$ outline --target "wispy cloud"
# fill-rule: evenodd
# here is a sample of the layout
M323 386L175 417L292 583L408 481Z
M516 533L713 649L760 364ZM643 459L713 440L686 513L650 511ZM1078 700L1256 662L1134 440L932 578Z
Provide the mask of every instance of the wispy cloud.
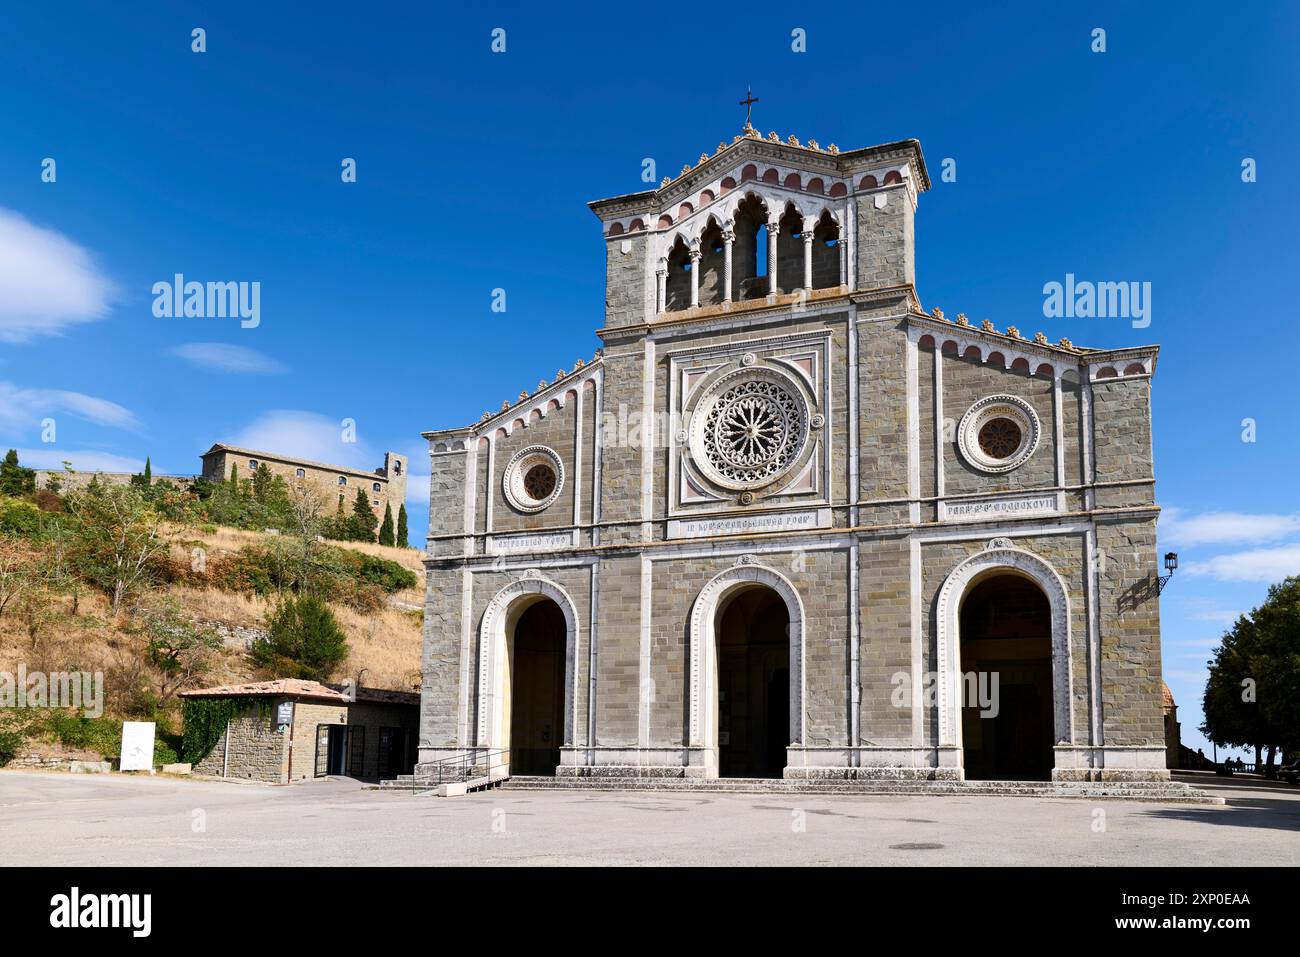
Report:
M58 334L71 325L106 318L115 292L113 283L99 270L90 252L57 231L36 225L14 211L0 208L0 341L19 343L41 336Z
M1210 544L1253 544L1279 540L1300 532L1300 514L1259 513L1255 514L1226 511L1213 511L1194 514L1175 507L1164 509L1159 522L1158 533L1162 544L1185 548Z
M1274 547L1240 551L1189 563L1184 572L1190 576L1208 576L1222 581L1237 582L1252 582L1272 584L1288 576L1300 574L1300 544L1287 544Z
M207 342L196 342L179 345L168 351L173 354L203 368L215 371L242 374L275 374L287 371L285 366L276 360L253 349L225 343Z
M382 464L382 456L359 438L355 441L346 441L343 424L338 420L312 412L297 410L273 410L264 414L225 442L247 448L370 470Z
M72 450L56 448L27 448L18 450L20 462L27 467L45 470L62 470L64 461L70 462L74 470L87 472L100 471L122 473L137 473L143 470L144 464L143 460L95 450Z
M23 388L6 381L0 381L0 424L10 427L40 428L41 421L46 418L66 414L101 425L135 431L141 430L141 423L130 410L112 401L74 391L38 388Z

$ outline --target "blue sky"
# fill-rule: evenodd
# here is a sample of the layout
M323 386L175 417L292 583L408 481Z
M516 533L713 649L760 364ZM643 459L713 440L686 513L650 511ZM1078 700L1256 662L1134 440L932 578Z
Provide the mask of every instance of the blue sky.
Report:
M936 184L917 212L918 282L923 304L1094 346L1161 343L1154 402L1161 549L1178 548L1184 565L1163 596L1165 670L1193 748L1206 655L1231 618L1261 601L1268 581L1300 570L1300 515L1293 491L1299 429L1288 362L1300 343L1295 313L1298 9L1281 4L1225 14L1221 4L927 5L922 16L865 7L817 12L748 3L744 17L674 19L665 7L605 6L600 15L565 15L560 7L485 5L467 13L430 5L317 4L308 12L264 3L7 5L0 45L0 447L18 446L30 464L137 467L148 453L156 471L193 472L214 440L287 448L317 458L374 468L387 448L405 452L422 471L421 430L463 424L597 348L603 305L603 243L587 200L638 190L645 157L669 175L740 130L745 85L754 85L756 126L848 148L919 137ZM1141 330L1119 319L1043 319L1043 285L1065 277L1152 283L1152 325ZM151 287L179 272L192 279L261 282L260 325L244 330L236 319L155 318ZM415 539L427 520L417 481L410 506ZM340 421L355 419L359 441L340 444ZM342 158L357 160L357 182L340 182ZM506 53L491 53L491 30L506 30ZM193 28L206 29L207 52L191 52ZM42 418L56 419L56 442L41 442ZM490 311L494 288L507 290L507 312ZM944 158L956 160L956 182L939 181ZM1256 160L1257 182L1242 182L1243 159ZM41 182L44 158L56 160L56 182ZM1090 51L1096 27L1106 29L1106 52ZM792 30L806 30L806 53L792 51ZM1256 441L1242 441L1245 418L1255 420Z

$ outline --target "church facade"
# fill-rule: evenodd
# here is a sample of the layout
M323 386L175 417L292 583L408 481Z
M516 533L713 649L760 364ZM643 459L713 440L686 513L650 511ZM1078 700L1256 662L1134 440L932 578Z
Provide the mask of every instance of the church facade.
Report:
M418 775L468 752L491 753L515 775L1064 780L1166 779L1150 409L1156 346L1100 351L922 308L915 282L914 213L930 183L919 143L911 140L849 151L746 129L657 188L591 203L607 247L603 349L465 427L426 432L432 469Z

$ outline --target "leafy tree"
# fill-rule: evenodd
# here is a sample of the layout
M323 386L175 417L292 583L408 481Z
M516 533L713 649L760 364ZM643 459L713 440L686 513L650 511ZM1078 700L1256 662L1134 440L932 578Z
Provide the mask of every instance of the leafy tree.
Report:
M378 544L391 547L395 544L395 537L392 511L391 505L386 503L385 508L384 518L379 531L378 538Z
M206 674L210 668L216 651L220 648L221 642L214 629L188 619L181 613L179 605L174 599L164 599L146 610L144 614L144 629L147 637L146 658L162 677L159 683L159 698L165 701Z
M399 507L396 535L396 543L398 547L405 548L409 548L409 537L407 513L404 502Z
M290 677L321 681L326 680L348 657L347 639L328 604L317 596L308 593L283 599L273 612L268 623L268 636L253 642L252 651L253 661L271 677Z
M110 595L113 611L118 612L126 599L152 580L171 543L163 530L163 516L132 486L115 484L101 485L93 482L83 490L68 496L67 505L77 521L75 528L77 564L86 578L101 587Z
M1270 587L1264 603L1239 619L1224 636L1209 663L1209 675L1203 699L1204 723L1200 730L1215 743L1255 749L1258 762L1264 748L1268 748L1270 763L1275 749L1287 754L1300 749L1300 578L1292 577Z
M12 496L18 496L30 494L35 491L35 470L20 466L17 450L10 448L0 463L0 493Z
M237 490L239 484L238 471L238 465L232 462L229 479L230 485Z

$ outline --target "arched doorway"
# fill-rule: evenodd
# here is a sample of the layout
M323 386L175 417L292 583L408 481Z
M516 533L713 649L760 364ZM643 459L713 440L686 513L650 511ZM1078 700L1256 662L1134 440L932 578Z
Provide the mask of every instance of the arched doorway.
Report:
M790 621L785 599L770 587L756 585L731 592L719 607L716 628L716 675L718 730L718 772L721 777L781 777L786 764L786 750L790 742Z
M498 591L485 608L480 628L479 647L476 747L493 752L494 763L507 763L511 774L555 774L563 749L572 745L575 725L574 687L579 619L572 599L560 585L532 571Z
M553 600L541 599L528 606L517 619L510 641L507 682L509 693L504 703L509 730L510 770L513 775L554 775L559 764L564 722L566 647L566 621L560 608Z
M960 670L959 695L964 768L967 779L1050 780L1054 763L1054 717L1052 647L1052 613L1048 596L1036 582L1020 574L998 571L982 577L967 588L959 609Z

